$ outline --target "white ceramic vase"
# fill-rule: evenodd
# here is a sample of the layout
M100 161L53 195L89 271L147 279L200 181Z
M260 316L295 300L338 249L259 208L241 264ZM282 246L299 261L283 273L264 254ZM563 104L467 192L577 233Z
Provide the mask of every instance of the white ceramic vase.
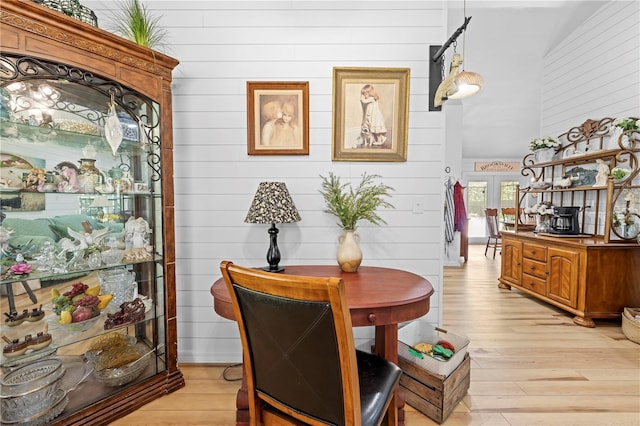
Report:
M362 252L359 246L360 237L355 231L349 230L345 230L343 234L339 238L339 246L337 254L337 261L341 268L345 272L356 272L362 261Z
M610 129L610 138L607 145L607 149L628 149L632 146L627 135L623 135L624 130L619 127L615 126Z
M538 163L548 162L552 161L555 154L555 150L552 148L548 148L546 149L541 149L537 150L534 152L535 162Z

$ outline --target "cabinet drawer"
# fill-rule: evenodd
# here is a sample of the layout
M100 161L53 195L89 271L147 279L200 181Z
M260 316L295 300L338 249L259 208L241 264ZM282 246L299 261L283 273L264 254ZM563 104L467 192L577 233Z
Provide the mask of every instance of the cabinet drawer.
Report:
M541 295L545 295L546 280L538 278L534 276L524 273L522 276L522 287L533 291Z
M523 246L523 257L540 261L544 262L546 259L546 248L538 245L525 243Z
M523 258L522 265L522 272L528 274L532 275L539 278L546 279L546 264L544 263L533 260L527 258Z

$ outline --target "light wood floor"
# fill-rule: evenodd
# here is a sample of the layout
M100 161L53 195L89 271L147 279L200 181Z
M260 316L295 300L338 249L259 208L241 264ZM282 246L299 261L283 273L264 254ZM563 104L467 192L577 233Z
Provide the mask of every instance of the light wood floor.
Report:
M498 289L497 284L500 262L499 256L494 260L483 255L484 246L471 246L469 262L464 268L445 268L443 328L469 337L472 360L470 390L444 425L508 425L617 425L640 426L640 346L626 339L621 331L620 321L596 321L596 328L591 329L573 325L570 315L518 292ZM186 379L186 387L149 404L136 412L113 423L114 426L147 425L234 425L235 394L239 386L238 381L225 381L222 377L224 366L185 364L181 366ZM406 425L436 425L432 421L407 405ZM231 368L227 373L239 378L239 368Z

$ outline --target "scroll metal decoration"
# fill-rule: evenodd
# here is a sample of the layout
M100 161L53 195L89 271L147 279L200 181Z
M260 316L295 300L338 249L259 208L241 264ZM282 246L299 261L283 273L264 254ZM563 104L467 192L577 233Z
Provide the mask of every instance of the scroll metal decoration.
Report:
M106 100L112 100L119 110L131 118L137 124L141 134L139 139L141 144L161 145L160 124L160 112L158 106L153 100L118 83L77 67L31 57L22 57L4 53L0 57L0 87L7 89L15 84L24 86L24 94L16 94L11 108L14 113L32 109L37 102L28 94L42 87L31 87L33 81L38 81L40 86L46 85L45 96L38 97L37 106L73 114L103 129L107 117L106 108ZM160 157L153 149L146 149L147 163L153 171L152 181L161 181ZM52 131L54 123L46 122L40 124L42 132ZM82 87L90 89L79 92L75 87ZM82 105L88 99L93 105ZM105 105L105 111L100 110L101 105Z

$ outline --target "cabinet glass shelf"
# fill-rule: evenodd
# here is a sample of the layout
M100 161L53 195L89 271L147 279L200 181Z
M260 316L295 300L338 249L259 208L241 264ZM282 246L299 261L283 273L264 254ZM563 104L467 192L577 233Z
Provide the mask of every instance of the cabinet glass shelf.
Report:
M48 126L38 126L25 123L6 120L0 120L0 134L5 138L19 138L23 141L28 143L39 144L51 144L68 147L82 147L91 143L97 151L102 151L106 152L111 150L101 130L98 134L92 133L88 133L76 132ZM136 140L131 140L123 139L118 151L131 153L135 152L140 153L146 149L146 145Z
M35 270L28 274L21 275L15 274L4 277L0 282L1 285L39 279L40 280L47 280L54 279L57 281L79 279L78 277L89 275L93 271L107 270L119 267L124 267L149 263L161 263L163 259L161 255L154 255L152 259L139 261L122 263L110 265L106 265L94 268L86 268L75 270L56 273L49 271L39 271Z

